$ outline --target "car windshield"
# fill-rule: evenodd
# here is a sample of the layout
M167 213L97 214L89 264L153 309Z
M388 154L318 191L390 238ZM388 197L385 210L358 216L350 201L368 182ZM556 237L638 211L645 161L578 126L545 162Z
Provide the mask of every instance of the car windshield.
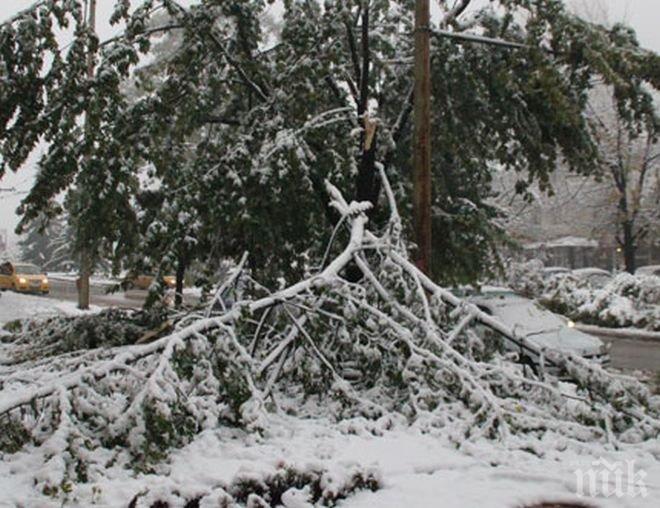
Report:
M518 297L516 298L508 298L502 301L489 303L494 315L498 317L506 324L517 329L526 334L536 334L545 332L556 331L566 326L564 320L559 316L541 308L537 303Z
M42 272L38 266L32 265L24 264L26 265L15 265L15 271L17 274L36 275L41 274Z
M589 277L589 282L593 285L599 287L605 286L610 280L610 276L603 274L594 274Z

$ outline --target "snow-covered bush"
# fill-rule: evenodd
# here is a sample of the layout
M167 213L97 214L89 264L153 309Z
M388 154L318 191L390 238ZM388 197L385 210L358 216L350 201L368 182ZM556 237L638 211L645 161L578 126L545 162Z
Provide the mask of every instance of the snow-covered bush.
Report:
M166 506L192 506L213 508L224 507L232 507L265 508L281 506L288 508L294 508L310 506L334 506L338 502L361 490L377 491L381 486L380 473L373 468L365 469L354 465L339 467L328 470L313 466L301 467L280 462L274 469L265 472L249 471L241 471L227 484L220 484L210 491L192 499L187 499L179 493L143 492L135 496L129 505L130 508L156 508Z
M238 265L207 307L175 320L172 332L149 343L77 349L52 354L46 341L43 355L26 357L0 369L0 418L16 438L3 447L9 454L22 446L38 456L44 468L34 477L37 489L59 489L70 482L86 482L103 473L109 460L144 471L157 467L173 447L184 445L202 430L224 425L237 426L255 433L269 428L269 413L279 411L338 420L355 417L370 419L393 414L426 428L443 427L457 446L468 441L497 438L511 448L534 449L529 443L554 433L579 441L628 442L656 439L660 432L660 401L636 380L611 375L598 366L574 356L540 350L473 305L464 302L431 281L408 259L401 235L402 228L390 188L382 174L392 211L391 221L378 235L366 229L368 203L347 203L335 187L328 186L333 206L341 216L328 256L317 273L271 294ZM558 380L541 370L539 377L527 378L520 365L495 352L470 329L478 321L542 356L544 365L553 366L576 383L577 390L567 394ZM348 268L362 272L360 282L350 282L342 276ZM240 285L243 298L227 298L223 290Z
M625 273L616 275L604 288L593 288L568 276L559 276L551 278L547 283L542 293L538 296L540 303L554 311L565 315L577 321L608 327L634 327L660 331L660 278L652 276L635 276Z
M543 264L540 260L531 260L523 263L511 263L507 272L507 283L511 288L521 295L533 298L541 294L545 287L545 283L542 272Z
M544 277L542 263L536 259L522 263L512 263L507 272L507 284L515 291L524 296L535 299L554 312L565 315L576 321L607 327L634 327L660 330L660 278L653 276L636 276L625 273L616 274L603 288L592 287L587 280L583 280L568 273Z

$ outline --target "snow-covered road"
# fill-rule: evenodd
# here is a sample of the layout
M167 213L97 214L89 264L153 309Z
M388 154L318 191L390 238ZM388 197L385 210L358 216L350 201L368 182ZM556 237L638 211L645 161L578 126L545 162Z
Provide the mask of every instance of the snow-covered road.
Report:
M4 324L13 320L58 315L58 314L73 315L81 313L73 302L62 300L47 298L43 296L21 294L10 291L5 291L0 294L0 327Z

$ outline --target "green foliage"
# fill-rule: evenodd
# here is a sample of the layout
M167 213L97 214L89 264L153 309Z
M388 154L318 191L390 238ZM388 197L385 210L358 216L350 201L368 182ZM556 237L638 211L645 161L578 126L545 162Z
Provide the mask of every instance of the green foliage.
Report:
M137 312L118 309L107 309L98 313L71 317L54 317L40 321L12 322L11 335L5 339L20 347L15 350L13 361L25 361L31 358L40 358L65 353L98 348L109 348L134 343L146 333L158 327L165 321L167 316L157 311L141 311Z
M223 398L229 406L232 412L223 416L227 423L238 424L241 420L241 414L240 410L243 404L250 399L251 393L246 381L244 375L233 362L228 361L221 356L217 356L213 365L213 370L217 379L219 380Z
M412 52L412 1L381 0L369 3L328 0L322 8L312 1L285 1L279 40L273 46L262 26L263 0L204 2L185 8L165 1L166 17L151 14L154 1L148 0L131 12L123 1L117 1L114 22L126 22L126 33L101 44L84 26L80 1L51 3L0 27L0 69L5 69L0 90L0 153L5 167L17 170L42 136L50 143L35 185L21 207L24 229L30 221L60 212L55 197L63 191L75 236L74 251L91 251L96 259L106 256L136 272L169 273L201 263L211 279L223 258L250 252L251 270L269 287L301 277L320 256L338 215L325 203L324 180L329 179L351 197L370 201L376 206L369 218L378 226L384 224L376 166L383 163L401 203L410 203L410 71L404 64ZM658 56L640 48L633 32L619 25L609 30L574 17L559 0L496 0L475 14L473 30L526 45L515 50L434 37L432 63L435 276L447 282L467 282L498 268L498 248L505 239L501 211L492 206L492 172L510 170L519 174L516 190L531 199L528 189L534 181L550 192L549 175L562 159L574 173L591 174L598 170L599 152L587 115L587 97L596 80L612 88L619 116L633 132L657 122L648 86L658 87ZM66 51L57 51L55 29L69 25L75 38ZM364 146L363 116L368 110L378 127L371 148ZM151 65L135 70L143 52L153 57ZM88 78L86 60L90 54L95 62L95 75ZM153 46L150 38L165 32L166 43ZM403 207L407 225L410 221L410 207ZM54 63L43 70L50 54Z
M132 467L137 471L146 472L152 472L155 465L163 461L173 448L178 448L188 443L199 430L197 420L179 404L168 405L166 414L155 405L149 403L144 406L144 438L140 451L134 451L135 462Z
M3 329L11 334L20 332L23 328L23 324L22 320L14 320L6 322L3 326ZM2 340L7 342L12 340L11 336L3 336Z
M381 488L380 480L373 472L357 470L346 480L341 480L338 485L333 484L333 479L329 473L316 468L300 469L283 464L274 471L263 478L245 477L238 476L225 490L239 503L248 503L250 497L253 503L258 499L270 506L278 506L282 504L282 495L290 489L306 489L309 495L308 500L315 505L332 506L360 490L368 490L375 492Z
M0 434L0 452L12 454L20 451L26 444L30 442L32 437L29 430L18 421L6 415L1 421L2 432Z

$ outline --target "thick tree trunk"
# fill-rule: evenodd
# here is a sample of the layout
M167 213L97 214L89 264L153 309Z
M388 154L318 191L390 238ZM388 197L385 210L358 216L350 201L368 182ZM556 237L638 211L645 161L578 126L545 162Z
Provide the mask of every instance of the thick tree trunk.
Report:
M431 263L432 222L431 211L431 170L430 103L431 88L430 75L430 5L429 0L417 0L415 16L415 72L414 109L415 124L413 146L413 207L416 248L415 257L416 263L420 270L428 275Z
M635 243L634 230L634 225L631 220L627 220L622 223L623 235L622 245L625 269L629 274L634 274L636 269L636 253L637 247Z
M91 256L87 246L84 246L80 256L81 261L80 268L78 290L78 308L82 310L89 310L90 298L90 279L92 268ZM95 31L96 17L96 0L89 0L88 22L88 26L91 31ZM87 57L87 73L90 80L94 75L94 58L90 51ZM85 127L87 130L87 118ZM80 192L85 192L84 189Z
M373 133L371 139L367 140L363 143L363 148L357 180L357 201L369 201L373 204L372 212L376 210L380 188L380 179L376 170L376 133ZM365 130L370 128L368 118L365 122Z
M185 256L179 257L176 274L175 297L175 307L179 308L183 302L183 294L185 273L187 269L187 261Z
M362 13L362 24L361 47L362 66L360 72L358 115L359 119L363 124L363 130L361 138L361 156L356 185L356 201L370 201L373 205L372 214L376 207L380 188L380 181L376 169L376 148L377 144L376 133L377 126L369 117L368 107L369 101L369 87L371 59L369 34L370 26L370 19L369 6L367 2Z
M625 193L625 188L622 189L618 205L619 211L621 232L622 236L619 240L623 253L625 270L629 273L634 274L636 267L636 249L634 229L634 221L630 216L627 196Z
M79 277L77 286L78 292L78 308L82 310L88 310L90 303L90 287L91 265L91 261L86 251L83 251L80 257L80 266Z

